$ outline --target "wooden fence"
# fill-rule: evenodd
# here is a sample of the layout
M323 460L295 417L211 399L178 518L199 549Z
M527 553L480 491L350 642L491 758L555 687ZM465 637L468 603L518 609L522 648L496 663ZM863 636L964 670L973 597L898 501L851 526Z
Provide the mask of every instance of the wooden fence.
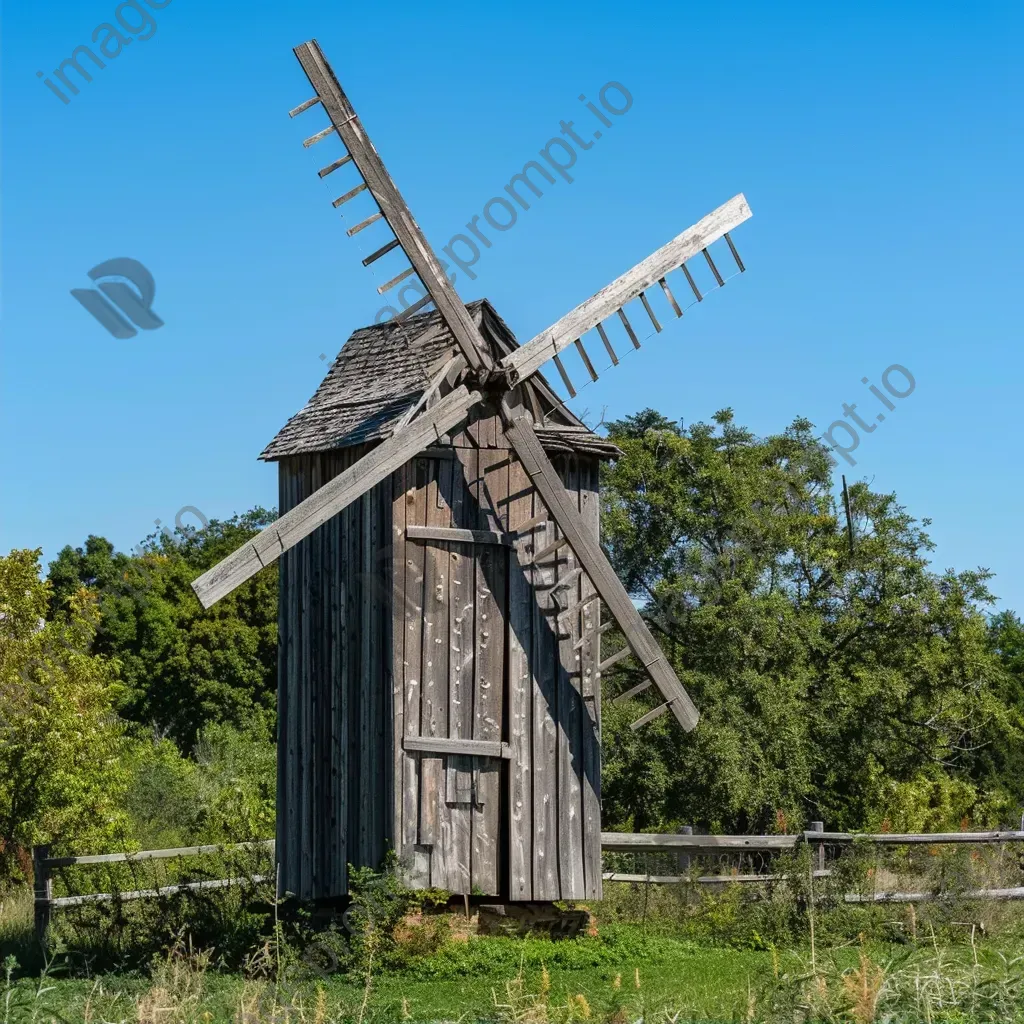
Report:
M653 884L697 884L709 886L738 883L762 883L781 880L783 876L767 872L690 876L691 857L749 852L773 854L796 850L803 843L814 849L814 878L828 878L832 872L825 868L825 846L866 843L879 846L1024 843L1024 831L999 831L911 834L857 834L825 831L822 822L814 822L810 830L796 834L769 836L729 835L695 835L690 828L676 834L602 832L601 843L602 853L675 855L678 874L604 872L605 881ZM117 899L128 900L155 897L176 892L223 888L242 882L259 883L270 879L260 875L199 881L119 893L98 893L60 897L53 897L53 871L62 867L116 863L138 863L143 861L212 854L245 849L274 850L274 840L228 845L211 845L163 850L79 856L50 857L48 845L33 847L35 887L35 928L37 936L43 938L55 909ZM875 902L882 903L926 902L941 898L941 894L926 892L883 892L867 895L847 894L845 900L851 903ZM958 892L958 898L982 900L1024 900L1024 887Z
M822 822L814 822L811 829L801 833L774 836L718 835L694 835L691 828L679 834L602 833L602 852L614 853L676 855L679 874L604 872L604 881L658 884L697 884L710 886L737 883L761 883L782 880L783 876L768 872L715 874L692 877L689 872L691 858L719 854L754 852L773 854L795 850L803 843L814 849L814 878L830 877L832 872L825 868L825 845L848 845L859 843L881 846L1024 843L1024 831L999 831L909 834L903 833L860 834L825 831ZM882 902L892 903L927 902L943 897L939 892L880 892L868 895L848 894L843 898L849 903ZM975 900L1004 900L1024 899L1024 887L970 890L956 893L959 898Z
M162 850L76 856L51 857L49 845L33 846L34 900L34 927L37 938L43 940L55 909L113 900L130 900L155 897L176 892L224 888L241 882L258 883L268 880L265 875L248 875L235 878L204 880L139 890L114 893L93 893L74 896L53 897L53 873L55 869L74 866L120 863L128 864L179 857L206 855L246 849L263 849L273 851L275 844L273 839L239 844L208 845Z

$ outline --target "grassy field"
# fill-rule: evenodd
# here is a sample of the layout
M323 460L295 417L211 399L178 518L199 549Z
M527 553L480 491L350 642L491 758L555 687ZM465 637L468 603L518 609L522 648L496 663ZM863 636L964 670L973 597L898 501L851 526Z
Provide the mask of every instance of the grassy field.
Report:
M974 925L959 940L923 930L918 942L886 943L863 940L777 948L762 939L761 948L747 948L671 934L678 925L659 912L640 923L603 923L596 934L562 941L460 934L457 914L429 947L370 950L346 973L311 974L300 967L301 948L267 943L240 969L227 969L214 950L196 950L184 941L136 970L103 971L78 958L74 977L58 948L47 969L40 971L32 961L30 903L23 892L0 907L0 955L5 971L0 993L0 1024L119 1024L238 1024L427 1021L492 1021L501 1024L561 1024L576 1020L628 1024L638 1021L711 1022L859 1024L1024 1024L1024 948L1011 931L986 940Z

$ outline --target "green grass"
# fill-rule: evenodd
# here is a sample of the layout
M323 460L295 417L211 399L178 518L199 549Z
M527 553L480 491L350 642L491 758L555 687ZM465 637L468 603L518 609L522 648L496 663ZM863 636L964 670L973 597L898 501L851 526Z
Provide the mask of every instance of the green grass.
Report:
M683 1006L695 1018L727 1021L745 1010L750 992L757 992L772 975L771 953L722 949L690 949L679 943L651 967L640 957L623 952L597 966L549 968L550 1005L563 1007L569 998L582 994L595 1013L617 999L649 1013L664 1007L674 1011ZM417 1021L495 1016L495 1001L508 1002L507 986L520 971L509 971L503 954L498 969L451 977L422 978L403 973L373 977L367 1009L370 1019L398 1020L405 1014ZM15 984L23 1021L30 1010L35 1020L114 1021L139 1019L137 1004L155 989L168 991L172 999L156 1000L170 1005L185 986L182 976L167 984L158 972L157 978L109 976L89 980L46 978L40 998L30 998L40 983L25 978ZM200 976L197 999L183 998L182 1019L201 1021L208 1012L210 1023L236 1020L244 994L255 989L240 977L208 971ZM363 986L335 975L322 982L330 1019L357 1015L364 993ZM291 1002L303 1006L303 1017L315 1017L316 985L312 980L297 988ZM539 993L543 986L543 966L523 967L524 993ZM470 945L481 947L515 940L477 939ZM599 940L582 940L581 945L599 947ZM554 955L559 944L547 943ZM782 960L798 963L791 954Z
M442 944L415 956L410 947L383 947L366 990L363 977L337 974L290 985L284 995L253 969L249 976L216 967L215 955L191 951L185 943L144 970L69 977L59 956L43 971L31 940L31 899L17 894L0 908L0 959L8 958L8 982L0 978L0 1024L119 1024L318 1024L456 1021L494 1021L500 1024L563 1024L585 1020L601 1024L708 1022L764 1024L922 1024L1024 1024L1024 959L1014 960L1024 949L1008 932L982 943L974 932L950 932L945 942L930 929L917 928L918 941L893 944L837 940L832 947L819 943L812 971L809 946L777 951L762 939L759 948L737 948L721 941L735 909L727 902L712 908L722 932L683 938L667 913L652 914L645 924L602 924L598 936L556 941L545 938L480 937L443 941L448 926L432 933ZM750 942L750 924L729 928L734 941ZM272 974L277 965L268 948L255 965ZM381 962L399 966L382 971Z

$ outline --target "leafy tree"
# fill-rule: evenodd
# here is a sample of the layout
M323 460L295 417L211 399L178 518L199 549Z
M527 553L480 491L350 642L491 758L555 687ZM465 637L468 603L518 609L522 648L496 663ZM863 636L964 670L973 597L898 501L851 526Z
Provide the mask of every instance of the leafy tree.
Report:
M604 817L637 828L687 822L740 831L795 827L814 817L840 828L902 823L907 827L955 826L965 814L992 820L1010 815L1014 796L1004 780L981 765L981 753L996 741L1019 752L1024 734L1012 716L982 609L991 602L986 571L932 573L927 564L932 542L892 495L875 494L862 482L850 488L855 545L853 551L832 493L831 458L800 418L781 434L760 438L735 423L730 409L685 429L651 410L609 425L609 436L625 453L605 474L602 501L604 535L615 567L631 591L646 603L645 613L704 717L694 732L684 738L666 714L636 735L625 726L639 711L605 703ZM627 670L605 683L617 693Z
M112 711L118 696L117 663L91 650L99 617L94 595L83 589L66 598L66 614L60 623L45 620L51 588L40 579L40 551L16 550L0 560L0 877L10 877L19 852L38 842L55 842L67 847L100 845L116 836L126 823L120 806L129 780L121 759L125 746L123 730Z
M185 528L149 536L133 555L116 552L108 540L90 535L83 548L64 547L48 570L52 588L50 615L67 617L69 596L83 585L99 594L101 614L93 649L119 661L125 693L120 710L122 716L173 737L181 749L190 751L204 725L220 721L250 730L254 725L268 737L272 732L275 714L277 626L277 569L269 567L206 611L199 605L190 583L274 519L274 512L259 508L225 522L213 520L203 529Z

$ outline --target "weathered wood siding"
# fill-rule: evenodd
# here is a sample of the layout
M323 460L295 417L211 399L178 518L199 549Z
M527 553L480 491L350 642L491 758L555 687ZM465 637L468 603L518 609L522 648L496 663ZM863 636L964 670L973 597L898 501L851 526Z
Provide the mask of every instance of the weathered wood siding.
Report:
M389 478L281 556L279 604L278 797L277 838L281 890L309 900L336 897L347 892L347 864L379 866L392 839L391 678L391 534L392 482ZM359 458L366 449L354 448L323 455L298 456L282 461L279 468L279 509L287 511Z
M378 866L393 845L410 884L529 902L600 897L599 602L582 603L594 590L564 545L533 564L533 556L560 537L552 522L516 532L547 512L504 438L497 415L486 411L443 445L424 452L280 558L278 842L282 890L310 900L337 897L347 891L347 864ZM292 457L280 463L280 510L286 512L365 453L361 447L324 455ZM596 535L598 531L598 460L561 454L553 460L570 496ZM482 530L474 538L444 539L445 529ZM431 528L431 537L408 536L409 527Z
M546 511L509 448L496 415L484 415L450 438L450 446L428 451L395 476L393 517L396 600L394 639L395 737L445 739L502 740L507 756L500 758L404 749L396 742L394 772L402 784L393 801L399 855L411 884L525 900L597 898L601 893L599 694L599 603L593 602L559 618L555 609L570 610L593 592L588 580L577 571L565 546L532 565L532 557L559 536L550 522L502 545L408 537L409 526L512 533ZM555 464L578 508L597 534L598 459L559 456Z

